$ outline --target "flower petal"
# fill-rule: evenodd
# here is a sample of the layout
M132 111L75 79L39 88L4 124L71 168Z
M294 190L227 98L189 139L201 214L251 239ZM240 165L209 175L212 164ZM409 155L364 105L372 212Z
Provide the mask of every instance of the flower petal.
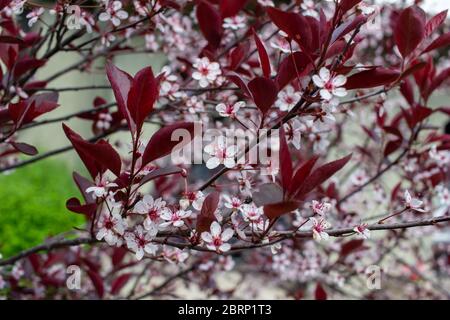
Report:
M227 241L232 238L232 237L234 234L234 230L230 228L228 228L224 230L221 236L222 241L226 242Z
M323 67L322 67L319 72L320 77L324 82L328 82L330 79L330 72L327 68Z
M220 224L216 221L215 221L210 225L211 234L213 237L217 237L220 236L222 230Z

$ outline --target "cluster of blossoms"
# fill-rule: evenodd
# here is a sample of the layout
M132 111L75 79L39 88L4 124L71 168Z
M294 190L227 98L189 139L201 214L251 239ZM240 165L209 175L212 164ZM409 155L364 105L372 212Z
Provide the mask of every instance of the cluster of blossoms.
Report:
M424 261L433 261L420 239L433 239L440 223L448 220L450 201L448 173L450 138L430 125L432 113L450 114L448 108L433 105L429 98L438 88L448 86L449 65L438 51L448 45L448 34L439 29L446 19L444 13L427 17L417 5L406 8L386 7L385 11L364 1L306 1L288 4L264 0L230 1L125 1L101 0L97 6L83 6L83 1L57 1L51 10L14 0L0 8L2 16L0 129L0 172L6 172L63 151L54 151L36 156L38 149L21 141L20 131L71 119L92 123L90 139L85 139L64 124L63 130L88 172L73 175L82 197L66 200L67 209L85 216L87 223L76 232L82 244L92 245L86 250L76 247L28 257L0 268L0 295L16 298L22 296L67 298L120 296L130 279L136 279L135 289L121 296L138 297L146 294L146 279L172 276L185 269L184 277L217 296L233 296L237 290L221 291L215 278L220 272L235 269L245 275L251 268L263 280L283 287L290 298L323 291L338 293L354 278L364 275L365 269L397 246L416 259L402 274L394 274L399 261L386 261L394 277L411 276L413 267L432 275L429 269L420 269ZM106 60L105 71L109 82L99 88L97 95L111 88L113 95L97 96L91 108L64 117L39 120L40 116L58 107L56 79L74 69L87 76L98 71L97 60ZM45 78L35 71L48 65L54 55L63 50L80 52L80 60ZM115 66L114 58L122 54L144 54L146 61L160 59L150 67L143 68L133 76ZM64 289L66 267L76 264L88 273L81 290L73 293ZM435 267L448 271L448 247L437 244ZM216 133L213 140L195 136L196 125ZM405 43L401 35L414 28L418 43ZM38 27L47 25L59 32L47 37ZM204 160L200 163L185 161L198 151ZM192 147L188 151L175 159L180 145ZM252 147L258 147L258 161L251 161ZM241 140L237 143L226 139L230 131ZM28 27L22 30L18 19L25 18ZM22 162L19 153L36 157ZM408 294L414 297L415 282ZM408 228L436 224L438 227ZM34 290L21 290L31 283ZM72 91L86 90L83 84ZM385 233L377 238L374 229ZM162 294L174 294L169 287ZM123 130L129 135L114 135Z

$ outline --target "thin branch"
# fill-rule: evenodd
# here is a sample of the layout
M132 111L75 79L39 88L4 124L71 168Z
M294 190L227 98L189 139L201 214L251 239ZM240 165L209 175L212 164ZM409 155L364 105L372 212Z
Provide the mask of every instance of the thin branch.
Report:
M7 259L0 260L0 266L10 265L13 264L19 260L39 252L44 251L48 252L55 249L62 248L77 246L85 244L93 244L99 242L98 240L90 238L77 238L70 240L63 240L52 242L42 244L24 251L14 256Z
M40 245L22 252L17 255L7 259L0 260L0 266L11 264L34 253L42 251L48 251L53 249L74 246L82 244L89 244L98 243L102 242L92 238L80 238L72 240L63 240L46 244ZM312 231L302 231L293 233L292 231L278 231L277 236L279 237L270 242L264 242L248 245L236 245L232 246L231 250L222 254L223 255L230 255L240 251L257 248L270 246L279 242L292 238L303 238L310 239L314 236ZM443 216L441 217L390 224L375 224L368 226L369 230L400 230L417 227L435 225L441 223L450 221L450 216ZM192 250L208 252L216 252L200 246L194 246L189 243L179 243L167 241L167 236L163 239L155 239L154 242L180 248L188 248ZM348 228L332 229L327 230L327 232L330 236L339 237L355 233L352 227ZM176 234L171 235L176 237Z
M18 168L31 164L49 157L63 153L69 151L73 149L73 145L70 145L63 147L50 151L20 162L7 166L0 168L0 173ZM115 129L101 134L97 136L93 137L88 140L90 142L94 142L102 138L106 137L115 132L117 131Z
M59 117L50 119L48 119L36 122L32 122L25 125L21 127L16 131L18 131L35 127L42 125L59 122L66 121L74 117L80 116L80 115L88 113L93 113L108 109L113 107L117 105L116 103L108 103L110 104L105 104L98 107L87 110L79 111Z

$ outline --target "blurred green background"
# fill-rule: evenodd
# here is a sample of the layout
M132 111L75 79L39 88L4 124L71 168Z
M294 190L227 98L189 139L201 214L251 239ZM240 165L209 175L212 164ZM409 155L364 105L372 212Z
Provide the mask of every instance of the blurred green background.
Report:
M67 152L19 169L7 175L0 174L0 252L5 256L9 256L22 250L43 242L45 238L83 225L84 218L68 211L65 207L65 201L71 197L80 195L72 180L72 171L77 171L85 175L84 169L74 152ZM65 91L60 94L59 101L60 107L47 115L43 116L39 120L55 118L75 112L92 109L92 100L98 95L111 102L113 98L110 90L86 90L84 91ZM42 127L38 127L22 131L19 136L19 141L35 145L41 153L69 145L69 143L61 128L61 122ZM99 59L91 67L91 73L87 75L75 70L50 82L48 86L52 88L93 85L100 86L108 84L105 74L104 65L104 60ZM166 62L167 57L161 54L153 55L145 54L124 55L116 57L114 61L119 67L133 74L143 67L151 65L157 73ZM63 52L54 56L51 62L38 72L36 79L44 79L53 75L70 64L84 59L77 54L72 52ZM72 118L67 124L87 139L93 135L90 129L92 123ZM448 92L442 92L435 95L430 105L434 107L448 104ZM436 114L430 122L441 127L449 118L441 114ZM152 129L148 127L146 134L151 133ZM143 43L136 43L137 47L143 46ZM437 6L430 11L438 11ZM359 132L353 137L360 137ZM429 0L427 4L433 2Z
M70 170L62 161L46 160L30 166L26 166L7 175L0 175L0 194L2 195L0 203L0 251L5 257L40 243L47 237L69 230L75 226L82 226L84 220L82 216L69 212L65 207L65 200L79 193L71 178Z

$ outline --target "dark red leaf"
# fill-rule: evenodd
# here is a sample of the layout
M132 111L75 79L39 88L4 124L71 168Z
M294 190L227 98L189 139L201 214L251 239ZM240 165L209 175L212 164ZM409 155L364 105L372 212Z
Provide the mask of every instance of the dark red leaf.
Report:
M196 14L199 26L201 31L212 48L216 48L219 47L221 40L223 31L222 26L222 21L221 17L219 13L212 5L205 1L201 1L197 6Z
M439 87L447 80L450 78L450 67L448 67L440 72L436 77L435 76L431 82L431 83L426 91L425 97L427 98Z
M8 4L10 4L11 1L9 0L0 0L0 10L4 9Z
M432 17L426 24L425 29L425 37L429 37L445 20L446 19L448 10L445 10L441 12Z
M104 294L104 287L103 280L99 273L94 271L93 269L88 269L87 271L88 275L92 282L99 298L102 298Z
M97 204L95 203L81 204L78 198L72 197L66 201L66 208L71 211L80 214L86 215L88 218L93 216L97 208Z
M238 14L245 6L248 0L220 0L220 10L222 18L232 17Z
M393 82L399 78L400 74L398 71L390 69L384 68L373 68L375 69L366 70L355 74L349 77L346 82L345 87L349 90L353 89L366 88L370 88L389 84Z
M353 19L343 23L333 31L333 32L330 43L332 44L337 41L339 40L349 33L353 31L357 28L361 26L367 21L367 17L364 15L358 15Z
M129 112L135 123L139 132L146 118L153 109L153 107L158 95L158 84L153 74L151 67L147 67L139 71L135 76L132 82L127 101L127 105Z
M281 174L281 183L283 190L285 194L287 193L293 176L292 160L286 140L285 132L282 126L279 131L280 146L279 163Z
M441 47L448 46L450 45L450 32L448 32L440 36L431 43L422 53L426 53Z
M341 258L346 256L360 249L364 241L363 239L354 239L345 243L341 246L340 255Z
M93 182L80 175L76 172L73 172L73 179L75 182L86 203L95 203L96 201L92 196L91 194L86 193L86 189L94 185Z
M278 86L279 91L283 88L298 76L301 77L305 75L310 70L311 66L310 60L305 53L301 52L294 52L293 54L289 54L283 59L279 65L278 72L275 80Z
M411 83L408 79L404 79L401 84L400 87L400 91L410 106L414 104L414 91L412 87Z
M112 257L112 263L115 268L119 266L122 262L124 258L128 251L126 248L122 247L121 247L114 248L114 249Z
M320 283L317 283L315 291L315 299L318 300L327 300L327 294L326 292Z
M328 179L345 166L352 156L350 153L349 155L345 157L338 160L333 161L321 166L313 171L306 179L298 191L296 196L303 196L307 194L320 185Z
M46 93L42 94L35 95L25 100L21 100L16 103L9 103L8 109L11 119L13 120L17 127L32 121L36 118L40 116L53 110L59 106L57 102L58 98L58 93Z
M99 172L103 173L108 169L118 177L120 176L121 168L121 159L119 155L109 143L104 140L101 140L95 143L91 143L85 140L64 124L63 125L64 131L82 160L91 174L91 175L94 180Z
M127 273L121 275L114 280L111 285L111 294L113 295L117 295L119 292L129 280L132 274L131 273Z
M394 140L392 140L387 143L385 148L384 151L384 157L386 157L398 150L401 146L402 144L402 140L398 139Z
M205 231L209 230L211 223L216 220L215 216L214 214L218 206L220 198L220 194L217 192L211 192L205 199L202 205L201 211L197 219L196 231L200 234Z
M297 169L291 182L291 184L289 188L289 195L295 195L299 189L303 184L307 176L309 176L318 158L319 157L315 156L304 163Z
M284 201L286 202L282 202L273 204L268 204L263 206L265 216L266 216L270 219L274 219L281 216L282 215L289 213L296 210L299 206L299 202L293 201Z
M409 77L407 76L413 75L420 70L425 67L426 67L427 64L424 62L416 62L418 63L414 63L402 73L400 78L398 79L403 79Z
M267 78L261 77L257 77L248 83L249 92L251 92L253 100L258 108L264 116L276 100L277 98L278 90L276 84L271 80Z
M358 4L363 0L342 0L339 4L340 7L342 11L342 14L344 14Z
M146 176L142 178L139 185L141 186L155 179L170 175L183 173L182 172L184 171L180 167L174 166L168 166L170 167L160 168L156 169L147 174Z
M133 82L133 78L126 72L121 70L115 66L109 61L106 65L106 69L107 75L113 91L119 110L123 116L127 121L129 127L132 132L134 132L136 128L129 111L127 107L128 95L131 88Z
M397 127L391 126L384 126L383 129L385 132L393 135L401 140L403 140L403 136L401 132Z
M394 38L397 46L403 58L406 58L420 43L423 39L425 35L425 26L426 16L424 11L420 7L413 5L403 10L400 14L397 20L394 30Z
M247 84L238 74L234 72L231 72L227 74L227 78L235 84L241 89L243 94L249 97L251 97L252 96Z
M239 44L234 48L230 51L230 60L229 69L232 70L236 70L246 58L250 47L249 42L245 42Z
M264 77L269 78L270 78L271 72L270 60L267 52L264 46L264 45L254 30L253 31L254 39L255 41L259 56L261 68L262 68Z
M16 62L13 73L16 78L22 75L31 70L39 68L45 65L46 64L46 60L40 60L35 58L29 57L25 57Z
M190 122L179 122L164 127L159 130L152 136L145 149L144 153L142 157L142 167L150 162L163 157L169 154L173 151L175 147L180 147L184 146L191 141L194 137L194 123ZM172 138L176 138L172 135L176 133L183 133L182 137L183 137L182 141L173 141ZM188 136L190 140L186 141L184 137Z
M430 116L433 112L433 110L429 108L425 107L419 105L413 108L412 109L412 121L411 126L414 127L418 124L423 121Z
M297 13L289 12L282 11L273 7L269 7L266 9L269 16L272 21L276 26L287 34L290 38L298 43L301 48L305 49L308 53L313 53L312 42L312 37L311 28L309 24L307 19L303 16Z
M22 44L24 43L22 39L17 37L5 35L0 35L0 43L18 44Z

